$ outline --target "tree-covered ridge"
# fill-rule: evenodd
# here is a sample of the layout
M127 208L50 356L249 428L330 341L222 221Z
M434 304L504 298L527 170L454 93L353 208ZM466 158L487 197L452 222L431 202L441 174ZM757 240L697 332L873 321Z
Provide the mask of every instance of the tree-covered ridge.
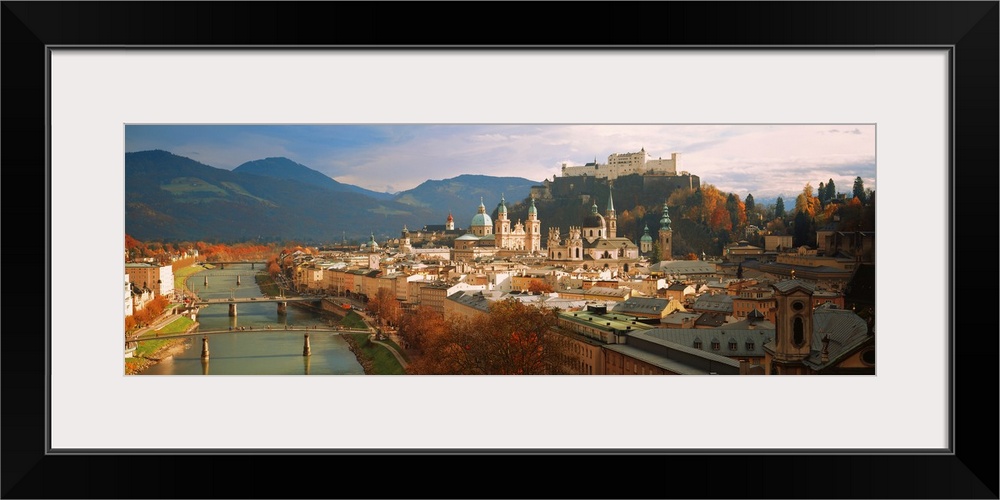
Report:
M570 225L579 225L596 201L600 213L605 214L608 197L611 189L618 220L618 235L636 242L643 236L645 226L656 244L665 197L671 221L674 258L690 258L704 253L710 256L721 255L726 244L743 241L756 246L763 246L763 235L792 235L795 245L816 246L816 229L829 228L841 231L874 230L874 192L865 189L859 177L855 183L864 199L836 191L834 181L822 182L822 189L816 191L809 181L787 210L784 198L779 196L773 204L765 205L755 202L752 192L742 199L737 194L724 192L711 184L702 183L698 189L681 188L665 193L661 190L644 188L641 175L629 175L609 182L605 179L581 178L568 190L553 194L552 198L535 200L542 226L542 235L546 235L549 227L558 227L564 236ZM508 217L514 221L526 219L530 200L526 198L513 204L508 197Z

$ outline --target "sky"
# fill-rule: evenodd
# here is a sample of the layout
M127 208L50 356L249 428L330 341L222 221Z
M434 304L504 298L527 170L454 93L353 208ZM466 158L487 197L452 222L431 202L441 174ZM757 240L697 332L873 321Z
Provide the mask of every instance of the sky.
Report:
M876 153L874 124L747 125L476 125L127 125L125 132L125 152L161 149L215 167L230 170L248 161L271 157L285 157L323 173L336 180L380 192L396 192L411 189L426 180L439 180L466 174L521 177L537 181L559 175L563 162L575 167L596 160L606 164L609 154L635 152L643 148L655 159L679 152L679 171L687 171L724 192L761 199L796 196L808 182L815 189L832 178L839 192L850 192L856 177L861 176L867 189L876 189Z

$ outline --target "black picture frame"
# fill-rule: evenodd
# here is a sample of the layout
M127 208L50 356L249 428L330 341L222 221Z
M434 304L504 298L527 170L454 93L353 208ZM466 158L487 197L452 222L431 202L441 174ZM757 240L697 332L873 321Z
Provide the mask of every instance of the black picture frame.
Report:
M4 498L114 498L303 497L318 496L406 498L424 497L789 498L999 498L996 461L997 451L997 340L994 314L963 305L958 291L978 295L993 305L996 290L979 290L999 276L988 238L997 215L998 125L998 1L979 2L724 2L556 3L544 10L537 3L109 2L2 2L3 132L2 164L7 170L7 187L29 193L29 200L7 205L8 236L17 231L28 245L5 248L4 261L32 296L48 298L17 303L18 314L8 314L2 341L3 451L2 493ZM37 265L25 265L50 252L48 227L48 189L47 96L47 46L214 46L219 47L380 45L411 46L416 44L472 47L503 45L588 46L596 47L733 46L952 47L952 225L951 303L936 305L953 311L952 454L766 454L712 453L677 455L621 453L595 455L511 453L369 453L352 455L221 453L191 454L53 455L47 453L46 336L34 326L19 324L20 318L48 318L54 285L48 271L40 281ZM611 37L604 27L616 20L647 21L661 19L669 30L623 30ZM957 330L975 341L956 341ZM750 412L735 427L755 418Z

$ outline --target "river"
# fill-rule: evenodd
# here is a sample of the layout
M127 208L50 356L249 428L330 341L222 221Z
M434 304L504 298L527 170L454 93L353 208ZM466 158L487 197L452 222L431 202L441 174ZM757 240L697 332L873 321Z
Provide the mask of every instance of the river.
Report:
M197 318L200 330L214 330L252 326L252 331L215 334L209 336L210 357L206 362L201 359L201 336L186 340L189 347L182 352L144 370L143 375L363 375L364 371L340 334L329 332L308 332L312 356L303 356L304 331L283 331L285 324L294 327L329 326L329 320L318 314L288 303L286 315L279 315L275 302L237 304L237 317L229 317L228 304L213 304L200 310ZM227 264L223 270L219 267L194 274L186 280L187 287L203 299L262 297L254 277L259 269L251 269L251 264ZM279 331L267 330L268 326Z

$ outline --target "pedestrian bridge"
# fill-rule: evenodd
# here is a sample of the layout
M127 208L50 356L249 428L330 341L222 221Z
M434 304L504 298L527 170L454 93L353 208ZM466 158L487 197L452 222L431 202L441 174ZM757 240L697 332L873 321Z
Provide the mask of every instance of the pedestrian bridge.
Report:
M195 333L175 334L129 339L125 343L126 351L143 341L173 339L202 337L202 345L201 360L208 360L210 356L209 337L212 335L237 333L241 335L251 335L264 333L287 332L304 332L302 355L306 357L311 356L311 348L309 339L310 333L330 333L334 334L355 333L372 333L368 330L322 327L318 326L310 327L291 327L283 326L283 328L278 328L227 330L208 330Z
M287 313L287 302L304 302L319 303L323 300L322 297L275 297L270 297L230 298L206 299L199 299L191 304L195 306L204 306L216 304L229 304L229 316L234 317L238 315L237 304L260 303L277 303L277 312L282 315Z

